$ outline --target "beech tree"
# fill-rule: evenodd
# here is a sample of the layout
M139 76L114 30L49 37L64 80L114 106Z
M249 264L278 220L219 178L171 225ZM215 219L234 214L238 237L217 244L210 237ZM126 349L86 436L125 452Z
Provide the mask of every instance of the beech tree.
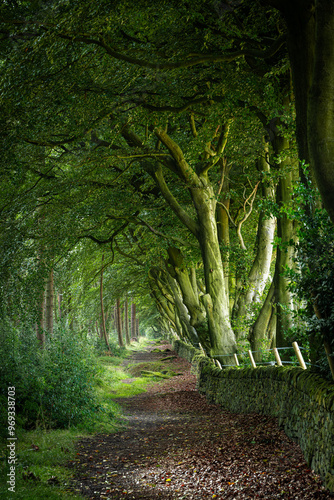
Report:
M161 153L161 163L152 161L146 164L140 161L140 166L153 178L162 196L167 204L197 240L200 248L204 267L204 273L206 292L202 298L207 320L212 354L232 353L236 350L234 334L231 327L229 317L229 298L219 244L216 222L216 193L209 178L209 171L219 163L225 147L229 124L227 117L221 124L220 130L215 133L200 154L201 160L193 167L186 160L181 146L161 127L156 128L154 132L158 140L168 150L168 155ZM25 142L41 147L48 148L51 153L48 164L52 168L51 175L46 174L51 183L55 182L56 190L59 185L59 176L52 165L56 165L63 157L67 163L70 155L75 152L68 149L71 142L80 144L73 135L72 128L77 131L79 137L87 134L86 130L70 115L71 104L66 110L67 118L61 127L61 140L55 140L60 131L55 135L56 122L47 126L45 120L39 121L32 134L28 130L25 124L21 120L19 127L24 135L28 133L29 137L25 137ZM47 62L50 68L63 63L61 52L68 44L69 36L66 31L60 31L47 28L47 40L42 40L40 33L40 23L31 18L24 21L25 28L18 35L19 39L29 46L31 38L39 44L40 50L34 53L34 65L39 61L43 61L43 67ZM93 44L102 50L103 58L113 58L119 61L119 70L125 68L123 62L129 63L126 70L126 80L136 74L136 66L143 68L140 73L140 77L143 82L139 85L149 93L153 80L158 92L165 91L166 85L164 81L156 82L153 74L147 87L146 82L148 71L156 65L117 54L113 54L112 50L105 42L101 43L96 40L69 35L80 47ZM190 193L193 214L189 215L172 192L166 182L162 165L176 175ZM71 21L67 17L67 12L60 9L55 2L52 6L52 13L70 25L72 29L77 29L82 19L83 10L77 9L75 14L71 10ZM96 162L97 158L94 149L106 147L121 150L123 146L114 142L115 136L110 142L99 138L95 131L91 135L89 154L93 154L93 161ZM134 145L138 148L144 148L144 156L153 156L152 148L145 149L144 142L135 135L129 125L125 123L120 130L130 146ZM167 108L159 104L153 96L153 103L147 102L131 90L124 103L135 102L143 108L158 112L164 112ZM217 96L208 91L201 90L201 98L190 98L190 106L202 105L207 106L213 103L222 101L221 89ZM55 40L54 60L46 62L42 52L46 44L51 44L51 39ZM87 114L92 112L92 97L88 105L80 103L80 110L76 105L76 116L82 115L84 123L88 118ZM181 97L179 92L167 93L171 105L167 106L168 111L180 111L179 107L175 105L178 99L186 100ZM81 178L79 185L83 182L87 190L101 188L101 182L95 179ZM100 122L109 115L101 107L96 119L101 130ZM165 65L168 71L189 66L182 63L170 64ZM73 194L70 171L65 163L69 182L67 189L65 183L64 197L69 188ZM24 30L33 23L38 31L31 36ZM93 238L99 244L108 240L92 235L90 230L85 236ZM191 113L190 118L190 124L193 135L196 136L195 122ZM150 9L145 9L140 12L145 24ZM17 26L16 20L4 20L4 26ZM36 112L42 116L45 98L40 94L42 104ZM16 39L17 33L4 30L10 40ZM96 94L97 89L88 87L83 95ZM260 54L266 57L277 50L278 44L275 48L271 48L268 53ZM244 54L240 53L227 57L228 62ZM87 158L87 151L80 145L82 158ZM67 86L67 82L63 78L64 74L62 69L61 81L57 78L58 82ZM47 84L48 92L55 93L51 85ZM169 12L174 16L178 15L174 7ZM183 18L177 30L184 26L185 19ZM124 9L119 7L119 16L124 14ZM185 106L181 106L181 111L189 108L189 103ZM79 87L74 91L78 96L81 92ZM82 196L82 190L75 189L78 195ZM225 55L216 62L222 62L226 59ZM170 20L164 17L163 24L166 20L170 26ZM85 162L93 163L90 156ZM49 198L51 203L54 195L50 193ZM17 94L15 89L13 98L17 100ZM192 61L191 66L197 65L197 61ZM46 11L46 18L52 14ZM216 139L215 147L210 145ZM208 62L216 60L209 57ZM74 57L75 51L69 50ZM42 82L43 92L46 87ZM41 175L41 171L37 171L37 175ZM10 78L10 69L7 75ZM90 117L87 124L92 121ZM114 31L114 36L119 37ZM139 113L139 119L143 116ZM107 187L105 181L103 187ZM37 79L42 76L38 74ZM204 316L202 311L202 322Z
M300 159L311 165L324 205L334 222L334 203L332 194L334 186L333 161L333 104L334 98L332 90L332 84L334 72L333 36L334 22L334 3L324 0L262 0L263 4L273 6L281 12L287 27L287 44L291 69L296 110L296 132Z
M7 4L0 12L2 72L2 148L6 153L0 161L5 180L11 179L1 200L2 226L19 232L21 240L31 243L41 238L59 258L88 240L109 252L116 270L115 253L148 278L145 283L163 316L163 321L193 342L202 341L213 356L233 353L249 322L256 319L249 338L257 346L268 328L272 337L276 309L279 344L291 325L292 298L281 269L293 265L290 244L296 228L287 214L298 163L292 147L294 110L289 98L289 59L293 73L299 158L311 162L325 199L328 173L331 114L330 105L321 116L326 118L325 148L319 153L320 136L319 115L329 83L328 74L322 75L326 47L333 11L320 0L309 1L301 16L302 2L281 0L230 2L194 1L190 9L187 2L114 2L113 7L107 1L65 3L54 0L41 8L34 3L18 2L16 10ZM277 212L277 252L273 282L258 318L252 318L251 307L261 296L272 272L271 245ZM153 259L145 239L160 248ZM42 206L49 216L40 222L37 216ZM312 138L304 125L308 122L310 127L319 126ZM276 209L272 201L275 181L277 185ZM288 32L288 59L285 45ZM271 214L262 207L271 205ZM123 295L121 289L115 300Z

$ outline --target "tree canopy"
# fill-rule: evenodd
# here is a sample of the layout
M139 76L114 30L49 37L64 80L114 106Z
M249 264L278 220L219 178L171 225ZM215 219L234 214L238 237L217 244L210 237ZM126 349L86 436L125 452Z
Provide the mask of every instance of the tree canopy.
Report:
M4 2L0 9L1 91L1 171L0 220L2 293L6 314L13 314L12 290L16 289L14 302L30 301L36 317L47 274L54 271L56 289L67 296L68 310L84 308L83 324L97 320L99 273L104 273L105 300L113 303L122 296L136 299L149 319L159 313L160 327L196 344L201 343L211 356L220 356L225 364L233 364L233 353L250 341L252 347L282 345L297 336L299 300L289 286L288 269L295 269L295 249L301 238L301 212L291 209L296 202L295 183L307 181L301 164L309 163L329 215L333 218L331 191L332 97L328 92L333 54L329 49L332 7L319 0L307 2L230 0L224 1L93 2L52 0L44 2ZM327 344L326 351L330 361L333 336L321 333ZM312 207L300 199L300 210L312 215ZM305 68L297 57L301 49Z

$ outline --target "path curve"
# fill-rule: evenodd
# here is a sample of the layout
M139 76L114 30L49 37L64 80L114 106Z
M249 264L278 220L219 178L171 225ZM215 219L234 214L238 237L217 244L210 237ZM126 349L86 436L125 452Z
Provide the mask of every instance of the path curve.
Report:
M219 406L210 404L195 389L195 377L190 372L190 364L176 357L168 362L174 364L180 374L181 366L183 374L150 387L149 392L133 397L116 400L124 410L127 427L125 431L107 435L100 435L81 440L78 446L74 489L90 499L122 499L149 500L162 499L175 500L180 499L199 500L214 499L219 500L264 499L305 500L334 498L322 485L320 479L309 470L298 445L291 441L278 427L276 419L255 414L239 415L224 411ZM167 354L147 351L147 353L136 353L130 362L155 361ZM163 345L162 350L172 347Z

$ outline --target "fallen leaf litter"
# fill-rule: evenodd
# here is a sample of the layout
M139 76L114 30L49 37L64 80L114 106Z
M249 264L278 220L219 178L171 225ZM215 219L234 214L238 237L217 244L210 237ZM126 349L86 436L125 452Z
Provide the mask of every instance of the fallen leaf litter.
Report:
M309 469L298 445L289 439L278 426L275 418L253 414L233 414L207 402L205 397L197 393L195 376L191 372L189 363L175 356L170 345L159 345L160 358L172 354L167 362L173 365L173 371L183 374L152 385L145 394L116 400L123 408L128 426L126 430L111 435L98 435L80 441L76 460L69 466L75 469L72 489L92 500L98 499L115 500L119 499L152 500L158 499L221 500L263 499L304 500L334 498L324 487L319 477ZM159 353L148 352L135 355L133 360L157 361Z

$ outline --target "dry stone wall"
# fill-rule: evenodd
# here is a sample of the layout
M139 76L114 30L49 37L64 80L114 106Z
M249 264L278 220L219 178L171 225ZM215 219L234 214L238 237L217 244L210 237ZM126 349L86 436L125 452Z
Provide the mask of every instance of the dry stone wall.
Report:
M221 370L212 363L210 359L200 354L199 350L177 339L172 345L178 354L192 363L197 372L198 388L199 392L205 394L209 400L232 412L239 413L249 413L254 412L277 417L280 425L289 437L298 442L310 467L324 479L327 488L334 492L334 384L309 371L298 368L271 366L252 368L228 368Z

